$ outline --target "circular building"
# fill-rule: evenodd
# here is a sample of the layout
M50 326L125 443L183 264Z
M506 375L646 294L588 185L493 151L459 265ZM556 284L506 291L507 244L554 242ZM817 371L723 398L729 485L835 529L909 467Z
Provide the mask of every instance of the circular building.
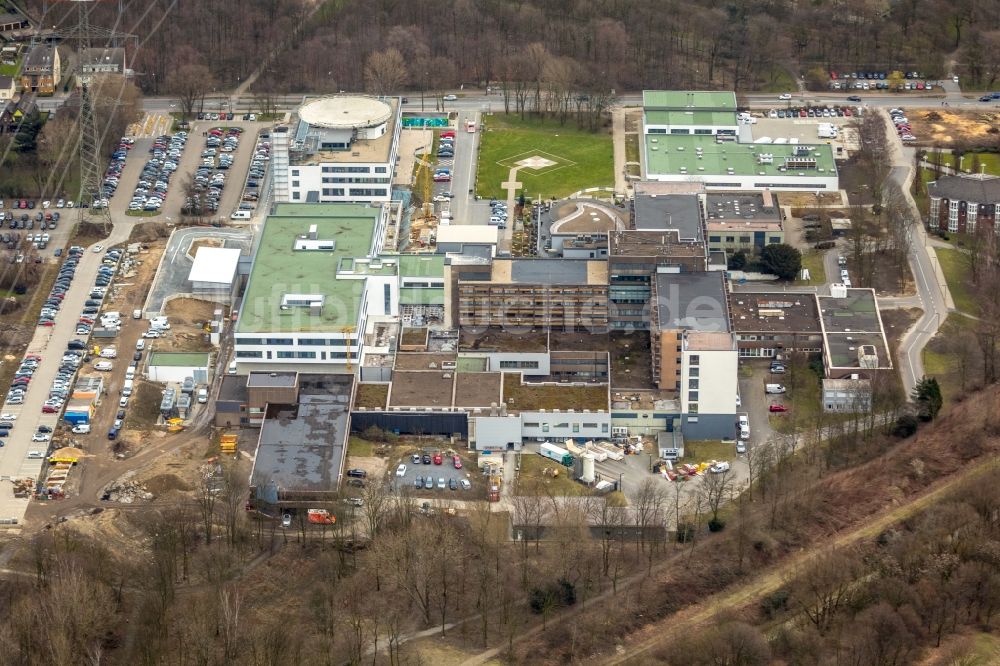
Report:
M358 95L332 95L308 101L300 107L298 113L300 120L308 124L311 134L321 135L324 143L340 143L334 139L346 137L363 140L377 139L386 133L388 124L394 113L393 107L387 102L374 97Z

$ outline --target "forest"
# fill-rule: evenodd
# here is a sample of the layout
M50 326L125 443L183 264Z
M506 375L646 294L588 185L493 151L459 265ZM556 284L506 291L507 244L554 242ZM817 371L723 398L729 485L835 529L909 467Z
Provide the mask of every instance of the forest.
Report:
M675 88L783 89L793 86L792 77L818 67L827 70L875 69L917 71L932 79L956 71L990 83L997 76L1000 0L901 0L883 3L860 0L797 2L786 0L697 1L693 0L451 0L377 0L365 3L340 0L234 0L224 3L189 0L124 1L121 15L113 3L97 3L90 22L138 35L140 47L132 62L146 94L166 94L171 71L186 64L205 66L218 90L233 89L263 63L267 64L255 88L275 92L358 90L364 86L364 65L373 52L395 48L407 63L404 84L410 90L451 89L463 84L484 86L522 67L528 47L543 51L548 59L572 70L578 87L585 90ZM71 4L29 0L27 10L58 27L75 20Z

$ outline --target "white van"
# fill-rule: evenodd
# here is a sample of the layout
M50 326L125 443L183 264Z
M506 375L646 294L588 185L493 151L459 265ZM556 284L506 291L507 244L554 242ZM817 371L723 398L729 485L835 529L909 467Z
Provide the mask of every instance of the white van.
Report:
M140 309L135 309L132 314L132 318L137 320L142 318L142 310Z
M110 311L101 313L100 318L103 320L107 319L108 320L117 321L121 319L121 313L117 311Z
M126 380L133 380L135 376L136 370L136 366L131 365L127 368L125 376Z
M231 219L238 220L250 220L252 215L250 211L240 210L234 211L231 216Z
M232 375L233 375L237 374L237 362L234 360L229 364L227 374Z
M161 329L163 330L170 329L170 325L166 316L159 316L150 320L150 327L156 329Z
M113 368L113 364L109 361L102 361L94 364L94 369L98 371L111 371Z
M768 394L783 394L787 391L784 386L780 384L765 384L765 392Z
M121 392L123 396L128 397L133 393L134 379L126 379Z
M199 388L197 395L197 399L198 403L202 403L203 404L208 402L208 396L207 389L203 387L204 388Z
M135 347L137 351L143 351L145 347L145 340L141 338L139 338L136 343Z
M117 357L117 352L115 347L106 347L101 350L100 354L100 358L113 359Z
M71 430L72 433L77 434L86 434L91 432L91 426L88 424L76 424Z

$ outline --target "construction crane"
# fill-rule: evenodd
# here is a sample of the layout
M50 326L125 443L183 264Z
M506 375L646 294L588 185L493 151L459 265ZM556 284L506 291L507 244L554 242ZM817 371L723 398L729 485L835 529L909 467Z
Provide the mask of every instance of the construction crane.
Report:
M354 326L344 326L340 328L340 332L345 335L346 360L345 365L347 372L353 374L352 350L351 347L351 335L355 330Z

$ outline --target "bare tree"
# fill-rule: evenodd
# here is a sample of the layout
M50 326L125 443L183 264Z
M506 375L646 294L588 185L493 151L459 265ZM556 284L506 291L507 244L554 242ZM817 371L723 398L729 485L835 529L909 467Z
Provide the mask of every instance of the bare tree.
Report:
M367 90L375 95L383 96L400 90L408 75L405 61L400 51L395 48L389 48L382 51L375 51L368 57L364 69L364 78Z
M720 509L722 503L733 489L733 480L731 471L728 469L719 473L710 473L703 477L700 492L704 499L705 506L712 512L712 523L718 523L718 517Z
M212 89L214 80L211 70L203 64L192 64L180 65L171 71L167 78L167 87L178 97L184 117L188 118L192 117L197 103L203 100L208 91Z

